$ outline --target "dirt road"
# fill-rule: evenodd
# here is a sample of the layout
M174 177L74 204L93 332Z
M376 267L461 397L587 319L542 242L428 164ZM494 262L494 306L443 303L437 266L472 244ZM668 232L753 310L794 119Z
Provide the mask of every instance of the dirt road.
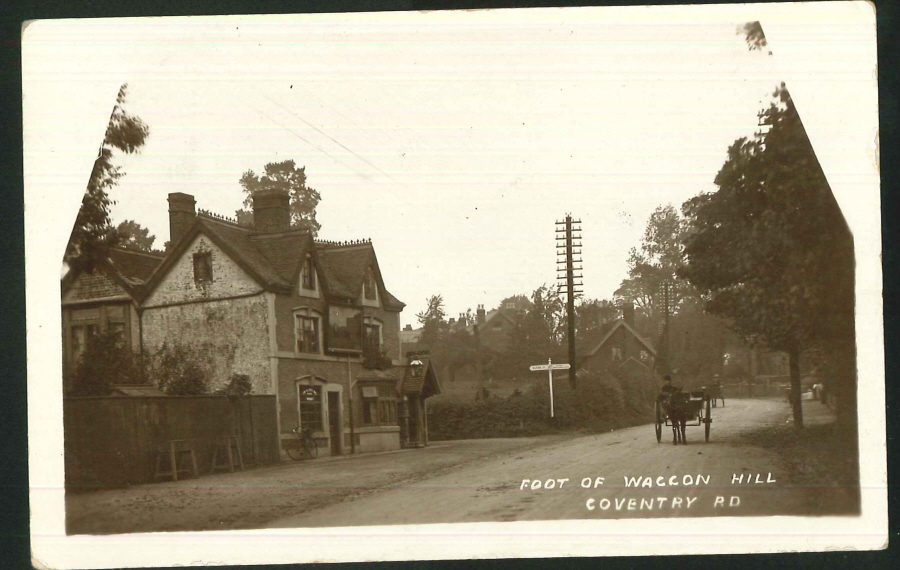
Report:
M790 514L833 514L840 487L822 485L822 468L807 458L823 456L822 445L836 447L809 429L804 431L814 437L786 449L783 444L791 439L790 410L785 402L770 400L729 400L726 407L713 408L712 440L704 444L702 427L687 427L688 446L672 446L670 430L664 432L663 443L657 444L652 424L604 434L437 442L426 448L282 464L179 481L66 495L68 534L92 534L275 527L311 527L417 523L680 516ZM830 421L826 407L817 402L804 402L807 425ZM531 481L538 480L543 488L548 479L569 479L551 489L531 489ZM626 477L643 485L649 477L652 487L626 486ZM743 484L731 484L734 476L744 476Z
M714 408L711 442L703 443L703 427L688 427L688 446L672 446L670 429L664 432L663 444L657 443L651 426L635 427L607 434L582 437L521 451L511 451L486 461L451 470L445 474L394 487L362 499L337 504L318 510L280 519L267 526L278 527L334 526L528 520L646 517L795 515L809 514L822 506L813 504L819 495L808 485L797 485L790 477L791 469L783 455L754 443L754 432L791 421L786 403L772 400L731 400L726 407ZM823 405L810 402L810 420L814 422ZM534 481L540 481L540 489L533 489Z

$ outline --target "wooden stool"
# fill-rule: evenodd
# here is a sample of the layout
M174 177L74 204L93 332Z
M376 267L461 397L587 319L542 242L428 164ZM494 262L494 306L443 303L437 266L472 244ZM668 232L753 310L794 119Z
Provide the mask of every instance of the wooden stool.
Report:
M196 457L193 446L192 440L170 440L168 443L160 447L157 452L156 461L155 479L166 477L171 477L173 481L178 481L178 473L193 473L194 477L199 477L199 471L197 465ZM185 454L189 454L191 462L190 468L186 467L179 468L178 461ZM166 459L168 462L168 469L164 470L162 466Z
M239 438L236 436L223 436L217 445L214 453L212 465L212 472L220 470L227 470L234 473L235 466L239 466L242 471L244 470ZM220 461L220 450L224 450L221 457L222 461Z

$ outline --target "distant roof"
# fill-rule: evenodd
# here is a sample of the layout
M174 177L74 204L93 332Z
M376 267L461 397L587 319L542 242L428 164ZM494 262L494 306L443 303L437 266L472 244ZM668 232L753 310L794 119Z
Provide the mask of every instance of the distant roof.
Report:
M600 340L587 345L586 356L592 356L601 348L617 329L623 327L628 331L655 357L657 353L653 346L632 327L620 318L600 328L600 332L590 336L594 338L601 336Z
M485 313L485 320L481 326L483 327L489 324L493 320L498 317L504 319L514 325L514 320L510 317L508 313L499 309L494 309ZM464 326L460 323L464 321L456 321L451 328L451 330L460 330L464 328L471 335L474 331L474 325L469 324Z

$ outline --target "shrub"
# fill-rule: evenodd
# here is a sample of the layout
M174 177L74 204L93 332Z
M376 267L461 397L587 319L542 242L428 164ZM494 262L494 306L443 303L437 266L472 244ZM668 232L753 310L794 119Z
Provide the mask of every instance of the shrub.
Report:
M365 352L364 355L362 364L363 368L370 369L386 370L392 367L392 363L391 359L387 354L386 350L382 349L381 353L371 352Z
M111 386L117 384L137 384L146 382L139 357L123 344L120 334L111 331L90 337L72 378L71 395L78 396L106 396L111 390Z
M238 373L234 373L228 385L215 391L214 394L218 395L235 396L244 396L252 393L252 385L249 375Z
M429 403L429 435L433 440L499 437L532 436L565 430L580 429L591 431L606 431L652 421L656 387L651 378L645 375L614 374L609 372L580 374L576 389L572 389L567 381L554 381L554 403L555 419L552 423L549 416L550 404L549 388L545 382L536 382L526 392L516 391L508 399L490 398L474 402L461 402L437 401Z
M152 358L148 370L150 378L157 384L160 389L168 395L176 396L187 395L203 395L208 393L207 376L205 363L183 345L169 345L165 342L160 349Z

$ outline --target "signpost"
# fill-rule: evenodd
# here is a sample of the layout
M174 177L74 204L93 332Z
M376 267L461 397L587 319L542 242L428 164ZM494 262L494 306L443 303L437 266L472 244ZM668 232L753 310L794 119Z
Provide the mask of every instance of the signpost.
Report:
M545 365L534 365L530 367L530 371L539 371L548 370L548 378L550 398L550 415L552 419L554 416L553 393L553 370L563 370L570 369L570 364L552 364L552 360L548 358L548 363Z

